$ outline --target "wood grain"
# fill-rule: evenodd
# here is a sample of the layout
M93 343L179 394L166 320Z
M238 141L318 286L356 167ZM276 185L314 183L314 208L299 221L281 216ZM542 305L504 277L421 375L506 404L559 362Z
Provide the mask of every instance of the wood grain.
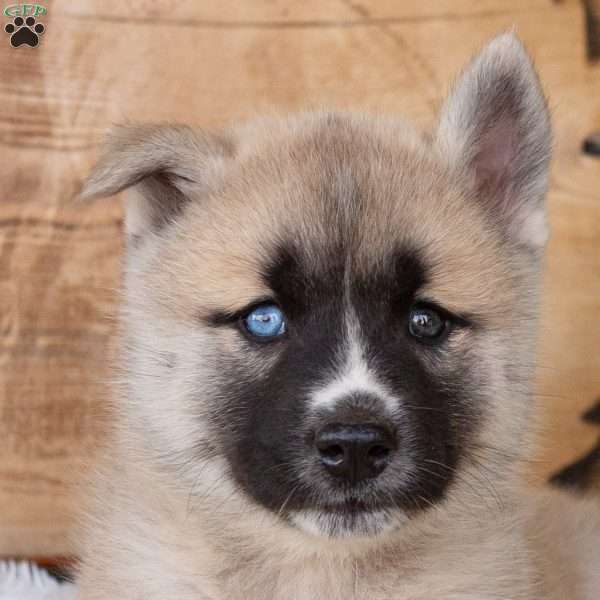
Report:
M67 554L76 498L70 487L80 470L88 468L99 431L97 413L106 401L106 381L119 279L122 210L117 199L83 206L73 200L97 153L98 145L109 125L127 120L189 122L210 128L266 111L284 111L323 105L402 114L428 127L453 77L472 53L494 34L515 26L535 56L553 108L556 136L556 151L549 204L554 231L547 262L538 390L546 442L534 466L539 477L592 444L595 432L578 421L577 415L600 391L600 161L580 155L582 137L600 127L600 73L586 64L583 13L579 2L496 0L467 1L315 0L294 3L281 0L128 2L89 0L47 2L46 30L39 48L14 48L0 43L0 316L0 555Z

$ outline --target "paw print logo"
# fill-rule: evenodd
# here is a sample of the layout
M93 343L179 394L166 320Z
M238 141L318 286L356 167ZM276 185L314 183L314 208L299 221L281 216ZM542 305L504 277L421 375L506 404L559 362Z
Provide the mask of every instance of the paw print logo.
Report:
M27 45L31 47L36 47L39 42L39 36L43 34L45 30L44 24L36 23L36 19L31 15L25 19L19 16L13 18L13 22L5 25L5 32L11 35L10 40L11 45L15 48L23 45Z

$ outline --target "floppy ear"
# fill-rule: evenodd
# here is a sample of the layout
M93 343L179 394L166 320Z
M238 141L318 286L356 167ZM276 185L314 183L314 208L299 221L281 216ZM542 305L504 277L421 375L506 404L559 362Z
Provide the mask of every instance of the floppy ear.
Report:
M111 132L102 157L84 184L80 197L86 199L109 196L130 187L126 200L126 229L129 237L138 238L150 230L157 230L174 219L179 214L190 199L210 189L211 181L221 170L225 161L233 153L232 144L226 139L201 133L185 126L151 125L120 126Z
M514 241L532 247L543 247L548 235L544 204L552 142L548 108L533 64L522 44L514 34L508 33L493 39L463 72L442 109L436 136L437 142L453 168L458 168L467 181L469 188L494 221L499 222Z

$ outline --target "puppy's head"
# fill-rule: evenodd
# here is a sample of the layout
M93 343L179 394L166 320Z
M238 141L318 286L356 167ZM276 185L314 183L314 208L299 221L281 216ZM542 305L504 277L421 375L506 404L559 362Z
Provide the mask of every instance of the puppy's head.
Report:
M540 260L546 237L544 203L550 147L549 117L535 72L519 41L507 34L494 40L465 70L443 108L435 134L427 138L395 120L330 113L307 114L284 120L262 120L216 136L181 127L128 127L115 133L107 153L85 186L84 196L106 196L130 187L127 203L128 255L126 272L124 366L128 385L123 412L127 426L142 436L145 446L179 483L219 509L244 501L290 526L325 536L372 535L392 528L432 507L460 498L491 476L498 483L519 455L527 417Z

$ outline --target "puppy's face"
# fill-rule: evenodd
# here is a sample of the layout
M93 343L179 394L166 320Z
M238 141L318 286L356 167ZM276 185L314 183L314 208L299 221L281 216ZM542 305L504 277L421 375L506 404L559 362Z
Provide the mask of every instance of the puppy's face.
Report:
M207 137L183 128L137 128L123 131L88 184L87 195L109 194L134 184L127 217L130 239L125 305L127 396L124 410L129 427L141 431L148 449L186 488L219 506L250 501L289 525L321 536L373 535L389 529L441 502L465 497L474 482L480 488L492 465L499 480L517 454L527 410L539 261L545 235L543 199L549 150L548 119L535 74L519 43L508 35L495 40L466 71L442 112L436 135L429 139L394 121L335 114L305 115L286 120L261 121L219 137Z

